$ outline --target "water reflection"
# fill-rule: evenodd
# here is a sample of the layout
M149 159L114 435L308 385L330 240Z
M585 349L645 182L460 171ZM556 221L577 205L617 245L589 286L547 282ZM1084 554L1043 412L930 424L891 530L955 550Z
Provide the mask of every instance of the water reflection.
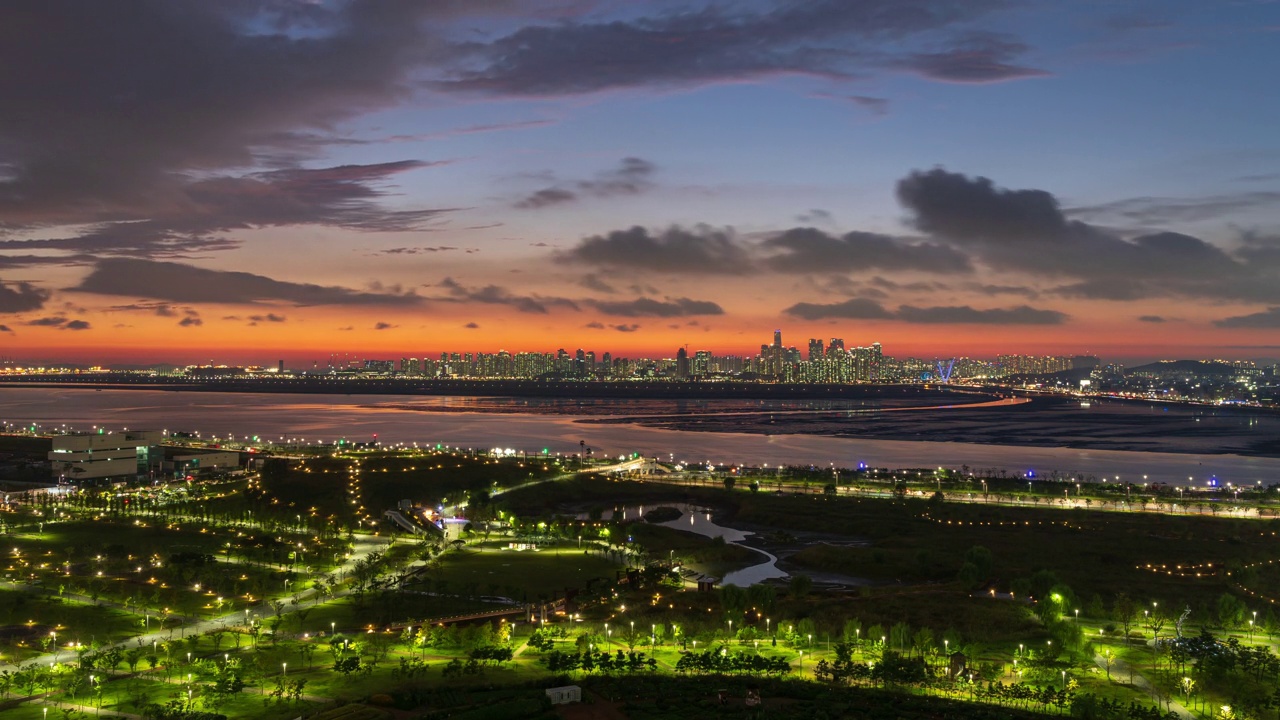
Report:
M752 533L716 524L712 519L711 513L706 509L683 503L661 505L682 511L681 517L668 521L653 524L678 530L692 532L709 538L722 537L727 543L744 547L765 557L763 562L727 573L720 583L745 587L771 579L788 577L787 573L777 568L777 557L765 551L742 544ZM646 512L645 506L630 506L606 513L606 519L635 520L643 519Z
M687 432L625 424L581 424L571 415L428 413L369 406L369 397L336 395L291 396L260 394L29 388L0 388L0 420L22 425L34 422L52 426L64 423L83 429L99 426L201 431L204 437L234 434L332 441L342 438L367 440L376 434L383 443L441 444L469 448L509 447L535 454L545 447L553 453L577 454L580 441L593 448L596 458L634 452L667 460L777 466L785 464L855 466L861 462L884 468L933 467L1003 469L1017 476L1033 468L1042 478L1054 471L1103 477L1141 478L1153 482L1205 484L1210 476L1237 484L1272 483L1280 474L1280 459L1232 455L1190 454L846 438L805 435L761 435L719 432ZM424 402L419 396L380 396L378 402L388 404ZM454 399L437 397L434 402L447 403Z

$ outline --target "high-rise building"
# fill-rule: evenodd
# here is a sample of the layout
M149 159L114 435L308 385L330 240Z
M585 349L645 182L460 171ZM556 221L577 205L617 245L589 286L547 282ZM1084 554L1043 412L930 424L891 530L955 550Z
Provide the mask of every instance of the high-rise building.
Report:
M691 374L696 377L704 377L711 374L712 370L712 356L710 351L704 350L700 350L695 352L691 367Z
M682 347L678 349L676 356L676 376L681 379L687 379L690 373L688 353L686 348Z
M780 329L776 329L774 332L773 345L774 348L782 348L782 333Z
M816 339L810 338L808 345L808 360L812 362L816 360L822 359L825 355L823 343L820 339Z

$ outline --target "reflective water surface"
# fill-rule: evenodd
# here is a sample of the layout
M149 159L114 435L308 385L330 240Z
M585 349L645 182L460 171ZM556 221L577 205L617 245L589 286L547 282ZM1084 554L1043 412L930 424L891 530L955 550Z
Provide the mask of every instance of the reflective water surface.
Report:
M626 424L588 424L569 414L422 412L402 408L430 403L465 407L467 399L445 397L248 394L86 389L0 388L0 421L21 425L69 426L200 431L203 437L234 435L333 441L339 438L397 443L441 444L482 449L500 447L529 452L577 453L582 442L599 458L633 452L688 462L761 465L798 464L854 466L863 461L873 467L947 467L998 468L1017 475L1033 469L1042 477L1054 470L1087 476L1182 483L1205 483L1213 475L1223 482L1268 484L1280 480L1280 459L1232 455L1186 454L942 442L844 438L806 435L765 435L729 432L693 432Z

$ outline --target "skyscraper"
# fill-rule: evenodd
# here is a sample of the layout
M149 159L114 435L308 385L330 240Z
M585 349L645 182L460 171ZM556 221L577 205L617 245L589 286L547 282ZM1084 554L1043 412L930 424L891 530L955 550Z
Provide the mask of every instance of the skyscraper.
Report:
M822 359L825 355L824 351L823 342L819 339L810 338L808 345L808 360L811 361Z
M676 372L678 378L685 379L689 377L689 360L686 348L682 347L678 349L676 357Z

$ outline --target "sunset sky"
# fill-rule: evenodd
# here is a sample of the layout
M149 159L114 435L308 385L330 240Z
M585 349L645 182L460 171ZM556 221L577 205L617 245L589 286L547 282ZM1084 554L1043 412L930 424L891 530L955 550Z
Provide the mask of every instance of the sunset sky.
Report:
M338 352L378 359L457 352L586 349L622 356L671 356L677 347L752 354L781 327L786 345L841 336L849 346L881 342L889 355L990 357L999 352L1094 354L1126 362L1163 357L1275 357L1280 348L1280 3L1263 0L737 0L716 2L617 0L434 0L426 2L16 0L0 6L0 356L22 361L288 363L299 368Z

